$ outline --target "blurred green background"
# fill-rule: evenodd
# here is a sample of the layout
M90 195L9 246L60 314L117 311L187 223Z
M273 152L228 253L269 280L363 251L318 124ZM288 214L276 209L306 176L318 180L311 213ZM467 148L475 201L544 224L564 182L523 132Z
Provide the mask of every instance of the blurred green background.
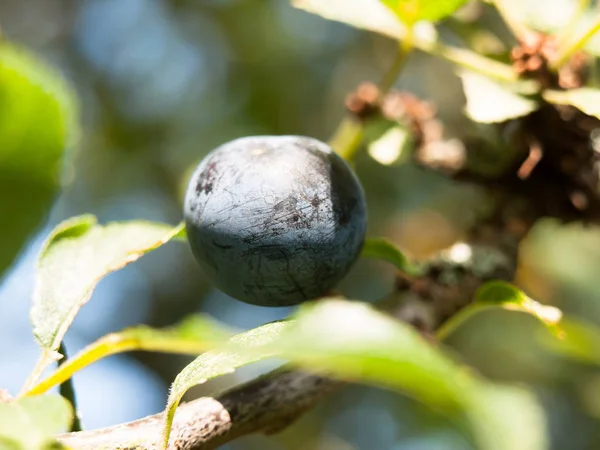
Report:
M297 11L286 0L1 0L0 27L3 38L24 45L61 70L79 96L82 129L76 157L65 169L65 188L57 199L46 225L21 254L0 285L0 386L17 393L38 355L28 320L35 258L46 233L62 219L90 211L102 222L142 218L177 224L181 219L181 200L190 170L205 154L219 144L241 136L265 134L300 134L327 140L344 113L343 98L361 81L378 79L394 52L392 41ZM492 379L531 384L548 412L553 449L600 449L600 374L596 369L568 362L548 352L537 339L539 325L529 316L499 311L482 315L465 325L447 341L456 355ZM204 311L236 327L249 328L290 314L290 308L273 309L248 306L212 289L185 246L174 242L104 279L67 334L66 344L71 354L108 332L139 323L160 326L171 324L191 312ZM232 449L392 449L397 450L470 449L470 445L445 418L408 399L372 388L354 386L326 400L287 431L272 437L247 437L225 447ZM369 208L369 235L386 235L415 258L423 258L461 238L486 202L482 192L417 168L406 159L386 166L361 152L355 166L366 190ZM535 299L561 307L565 312L600 324L600 232L595 227L563 226L550 220L539 223L522 247L518 281ZM138 353L108 358L74 376L85 427L94 428L132 420L164 409L168 386L189 358ZM448 64L416 52L397 85L435 103L448 137L465 137L476 130L463 116L464 97L459 81ZM351 298L370 301L388 293L395 273L383 263L361 261L340 287ZM453 20L439 30L450 39L462 43L459 31L469 30L471 17L497 36L486 35L473 42L497 53L506 52L507 33L493 10L470 7L462 11L462 26ZM259 364L192 390L186 398L212 393L269 369L273 364ZM0 223L1 234L8 229L6 217Z

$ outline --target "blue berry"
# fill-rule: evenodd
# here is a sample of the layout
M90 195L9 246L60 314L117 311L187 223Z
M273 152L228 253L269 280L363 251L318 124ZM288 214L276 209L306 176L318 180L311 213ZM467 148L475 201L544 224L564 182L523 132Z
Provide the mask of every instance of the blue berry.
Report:
M195 258L215 285L225 293L241 301L261 306L290 306L324 295L344 277L359 257L366 231L366 204L361 184L349 166L326 144L312 138L296 136L256 136L236 139L215 149L203 159L192 175L185 195L184 212L188 240Z

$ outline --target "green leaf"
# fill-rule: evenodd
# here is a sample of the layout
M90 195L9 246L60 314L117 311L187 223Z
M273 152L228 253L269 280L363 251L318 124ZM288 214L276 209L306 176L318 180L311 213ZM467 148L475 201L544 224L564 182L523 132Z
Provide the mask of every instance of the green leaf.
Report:
M540 335L540 340L548 349L565 357L582 363L600 366L600 329L597 324L579 318L569 317L565 317L561 322L561 333L555 334L550 334L546 333Z
M383 238L370 238L365 241L360 257L365 258L377 259L385 261L395 265L398 270L410 274L416 274L418 271L409 262L405 255L392 243L388 240Z
M537 109L539 105L534 101L519 95L518 90L525 89L528 93L531 85L502 83L491 79L478 73L466 70L458 70L462 82L466 100L465 114L473 121L483 123L491 123L502 122L529 114Z
M467 425L467 430L474 438L479 450L513 450L517 448L540 450L547 448L544 414L532 395L522 389L488 383L455 362L441 350L432 346L409 325L395 320L366 304L335 299L304 303L291 323L271 343L255 349L257 358L269 354L285 358L300 366L317 372L347 380L372 384L393 389L420 400L429 406ZM238 346L240 352L254 350Z
M0 276L11 264L31 234L41 226L61 184L61 171L65 152L74 146L78 131L76 124L76 98L58 73L27 50L4 42L0 42L0 203L4 217L0 239Z
M486 304L497 305L510 304L521 305L528 301L528 297L519 289L511 284L503 281L492 281L485 283L476 291L474 301L479 304Z
M429 406L447 414L461 424L466 422L468 431L482 450L511 450L518 447L539 450L547 448L544 416L534 397L522 389L491 384L477 377L425 341L414 329L383 314L365 304L336 299L324 299L302 305L292 321L271 323L234 337L221 349L205 353L182 371L173 385L165 417L163 448L168 444L170 429L177 406L182 396L190 387L217 376L232 372L237 367L274 356L283 357L302 367L347 380L373 384L397 390L424 402Z
M420 20L435 21L441 20L455 12L458 8L467 2L467 0L381 0L391 11L398 16L403 23L410 25Z
M174 326L161 329L156 329L142 325L125 329L119 332L109 334L99 339L82 350L59 367L51 374L28 391L25 395L37 395L45 392L54 386L66 381L75 373L95 362L110 355L131 351L142 351L197 355L221 344L234 335L233 330L229 330L209 317L202 315L192 315Z
M177 227L179 231L175 234L174 234L172 239L174 240L187 242L187 232L185 226L185 222L182 221Z
M474 301L452 317L438 329L436 335L438 339L443 340L473 316L488 309L500 308L522 312L530 314L542 322L554 336L564 336L562 311L555 307L541 304L530 298L518 288L504 281L489 281L481 286L475 294Z
M13 448L21 450L43 450L53 443L55 435L68 430L72 420L72 411L69 402L59 395L46 395L19 399L6 403L0 403L0 448Z
M182 370L172 385L165 413L165 420L163 432L163 448L167 448L172 424L176 409L185 393L193 386L202 384L211 379L234 372L238 368L274 355L271 350L261 351L246 351L251 348L264 346L278 339L281 333L289 324L282 321L265 324L257 328L237 335L231 338L230 343L236 347L236 351L220 350L210 351L200 356Z
M293 6L321 16L327 19L341 22L357 28L376 32L398 40L403 38L406 32L405 28L395 15L378 0L292 0Z
M563 91L547 90L543 92L543 98L550 103L564 105L570 105L575 107L586 114L600 118L600 90L592 88L580 88Z
M590 364L600 365L600 330L596 325L577 318L569 317L564 317L562 311L555 307L541 304L530 298L523 292L511 284L503 281L491 281L482 285L475 294L474 302L455 315L442 326L435 335L442 341L460 326L475 315L487 310L499 308L521 312L532 315L545 325L547 332L540 334L539 339L547 348L566 357Z
M105 226L97 225L95 216L83 215L66 220L57 226L49 236L39 255L31 317L34 327L35 338L45 351L28 385L30 385L47 365L60 356L56 352L63 337L78 311L89 299L97 283L106 275L121 268L162 245L180 232L181 226L175 227L164 224L140 221L110 223Z
M481 286L475 294L475 305L496 304L508 309L519 310L530 314L537 318L554 332L558 332L558 327L561 322L563 315L561 311L555 307L541 304L529 297L519 289L511 284L503 281L489 281Z

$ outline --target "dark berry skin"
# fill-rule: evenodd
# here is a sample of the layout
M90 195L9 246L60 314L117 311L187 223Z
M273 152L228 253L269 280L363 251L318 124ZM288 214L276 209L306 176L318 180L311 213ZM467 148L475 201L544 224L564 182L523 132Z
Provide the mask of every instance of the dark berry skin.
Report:
M193 173L186 192L184 210L188 238L194 257L219 289L238 300L260 306L290 306L324 295L343 278L358 258L364 242L366 227L366 207L364 194L359 181L349 166L325 144L312 138L296 136L256 136L237 139L218 147L206 156Z

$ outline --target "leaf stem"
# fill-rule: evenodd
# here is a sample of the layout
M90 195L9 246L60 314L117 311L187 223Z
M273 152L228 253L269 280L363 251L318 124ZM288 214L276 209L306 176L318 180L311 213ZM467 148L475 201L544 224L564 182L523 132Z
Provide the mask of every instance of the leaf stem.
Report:
M414 45L414 37L412 28L409 28L404 39L400 42L399 49L391 66L383 76L379 84L379 88L381 95L385 95L394 85L412 50Z
M452 63L490 77L505 81L518 81L518 76L511 66L478 54L470 50L447 45L440 43L419 47L420 50L445 59Z
M463 324L473 316L485 310L492 309L498 305L484 305L470 304L451 317L439 327L435 334L436 338L440 341L442 341L452 334Z
M23 395L28 396L42 394L54 386L65 382L75 373L101 359L114 354L137 350L144 351L197 355L213 347L213 342L183 339L174 339L154 338L147 336L143 338L125 331L121 333L115 333L104 336L88 346L72 358L60 365L57 370L40 382L28 388Z
M73 384L72 378L69 378L60 384L59 390L59 394L68 400L69 400L72 406L74 415L72 424L70 432L82 431L82 426L80 417L77 405L75 392ZM67 362L68 358L66 347L63 341L59 347L59 351L64 357L58 361L58 367L62 366Z
M49 355L48 351L44 349L41 356L26 381L18 396L19 397L24 396L38 381L47 367L52 362L53 358Z
M347 115L339 124L329 142L331 146L340 156L349 161L353 159L362 141L364 132L364 125L354 117ZM414 46L412 29L409 29L404 39L399 43L399 47L394 60L391 66L382 78L378 86L380 95L383 97L393 86L405 64Z
M600 17L598 17L592 25L587 30L584 34L573 42L565 44L558 50L557 57L551 63L551 68L555 70L559 69L563 65L564 65L573 54L587 44L587 43L600 29Z

